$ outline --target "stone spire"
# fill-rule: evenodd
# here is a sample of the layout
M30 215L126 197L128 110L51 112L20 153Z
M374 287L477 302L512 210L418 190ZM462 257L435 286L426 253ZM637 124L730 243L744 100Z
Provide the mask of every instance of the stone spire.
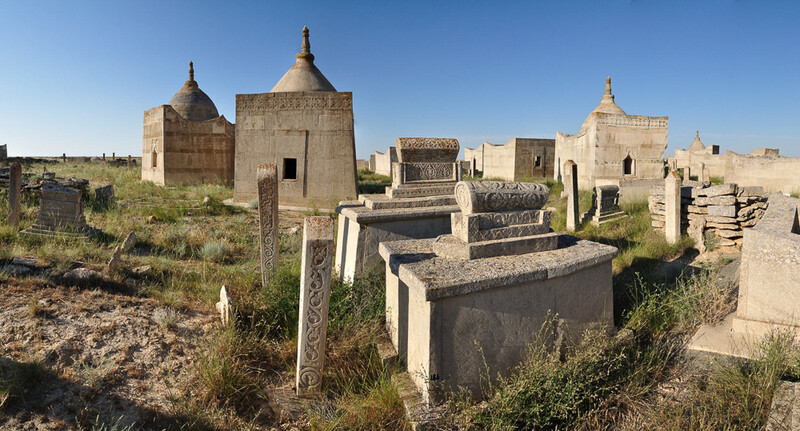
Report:
M601 102L608 101L609 101L614 104L614 95L612 94L611 87L611 80L610 76L606 78L606 83L604 95L602 97Z
M193 63L191 60L189 63L189 78L190 79L185 82L184 86L190 88L197 88L198 86L197 82L194 79L194 74Z
M602 95L600 104L591 113L601 113L621 115L626 115L624 111L615 103L615 97L612 93L611 86L611 79L610 76L606 78L606 82L604 94ZM591 114L583 124L586 125Z
M309 31L307 26L304 26L302 31L303 37L301 47L301 52L296 55L296 59L306 58L313 62L314 58L313 53L312 55L310 50Z
M704 145L701 141L699 137L699 130L696 131L696 136L694 140L691 144L689 148L689 151L697 152L701 152L705 150L705 146Z

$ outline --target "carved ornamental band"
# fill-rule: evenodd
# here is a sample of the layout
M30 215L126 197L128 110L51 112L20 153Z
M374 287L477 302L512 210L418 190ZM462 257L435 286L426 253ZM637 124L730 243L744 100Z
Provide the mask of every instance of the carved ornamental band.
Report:
M258 164L257 171L258 207L259 219L260 249L260 256L262 276L262 285L266 286L274 271L277 266L278 256L277 232L278 226L278 188L277 169L275 164Z
M455 188L456 200L464 214L470 214L483 212L532 209L540 209L549 200L549 190L545 185L534 183L510 182L493 181L471 182L460 181Z

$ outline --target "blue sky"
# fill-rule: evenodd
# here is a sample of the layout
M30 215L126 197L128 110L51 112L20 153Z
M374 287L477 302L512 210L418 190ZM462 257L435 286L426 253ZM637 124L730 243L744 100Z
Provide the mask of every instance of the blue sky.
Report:
M268 92L292 64L299 49L303 24L310 28L312 49L318 66L339 91L353 91L357 157L363 158L392 144L400 136L457 137L463 147L474 147L485 140L499 144L513 137L555 137L556 130L575 134L586 116L600 101L606 75L610 75L617 103L629 114L670 117L668 153L688 146L698 128L704 142L742 153L758 147L776 147L788 156L800 156L800 49L800 2L703 2L633 1L548 2L402 1L301 2L57 1L49 2L3 0L0 7L0 143L9 144L9 155L58 155L141 154L143 111L168 102L187 78L188 60L194 61L197 81L227 119L235 121L235 94Z

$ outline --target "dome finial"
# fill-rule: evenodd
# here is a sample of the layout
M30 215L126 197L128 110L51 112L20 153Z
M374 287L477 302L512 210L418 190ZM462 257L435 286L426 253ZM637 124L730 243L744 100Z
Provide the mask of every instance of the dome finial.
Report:
M609 75L606 80L605 95L610 95L612 94L611 89L611 79Z
M310 53L310 50L309 31L306 25L305 25L302 31L303 37L301 48L301 53L306 53L306 54Z
M699 130L696 130L696 138L700 139L699 138Z
M191 60L189 63L189 81L194 81L194 74L193 63Z

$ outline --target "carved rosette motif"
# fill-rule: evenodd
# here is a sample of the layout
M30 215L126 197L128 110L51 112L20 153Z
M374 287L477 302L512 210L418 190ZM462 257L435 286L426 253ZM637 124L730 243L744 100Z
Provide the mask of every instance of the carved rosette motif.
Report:
M407 163L405 166L405 181L422 181L446 179L452 179L454 165L450 163Z
M457 183L455 190L456 200L464 214L470 214L483 212L534 209L540 209L547 201L549 197L549 190L545 185L533 183L489 181L477 182L462 182Z
M329 276L330 269L328 264L329 246L329 241L319 240L314 240L311 245L309 271L309 294L306 308L305 329L301 335L305 340L300 356L301 360L298 366L297 385L298 395L314 391L319 391L321 383L321 371L323 366L325 337L327 326L327 306L329 299L329 289L325 288L325 277Z

